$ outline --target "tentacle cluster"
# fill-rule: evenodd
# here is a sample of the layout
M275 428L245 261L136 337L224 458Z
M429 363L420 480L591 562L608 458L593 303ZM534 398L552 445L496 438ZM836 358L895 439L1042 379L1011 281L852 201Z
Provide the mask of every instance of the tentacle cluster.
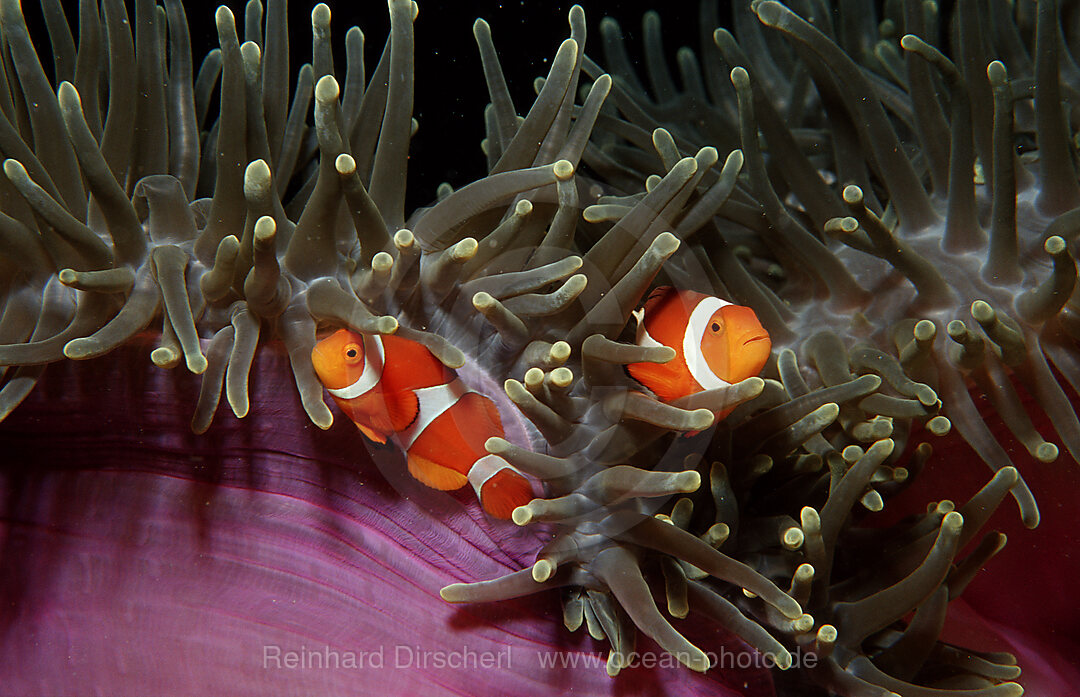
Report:
M61 21L49 23L57 68L51 83L38 61L17 0L0 0L4 48L0 88L0 260L2 279L0 417L23 400L46 363L102 355L156 322L162 328L153 363L203 375L193 429L208 429L223 393L238 418L249 412L247 377L258 347L284 345L305 411L321 429L333 423L309 358L320 327L399 335L422 343L450 368L472 361L503 382L510 417L527 421L531 443L492 437L486 448L544 483L544 495L513 512L515 523L549 525L554 535L530 567L500 579L450 585L441 593L452 602L495 600L563 587L565 625L610 641L609 673L629 665L638 628L695 671L709 668L709 656L675 628L692 610L723 625L786 669L800 649L822 659L811 674L826 689L845 695L1018 694L1016 663L1006 656L965 654L937 640L946 605L1005 543L993 532L958 559L1006 493L1016 496L1027 524L1038 523L1033 497L967 396L969 379L988 394L1019 439L1041 460L1058 455L1017 408L1011 375L1030 384L1072 454L1080 452L1080 426L1046 359L1075 387L1072 242L1077 192L1062 111L1055 3L1040 3L1033 62L1004 2L963 3L955 24L963 58L958 68L930 45L939 19L921 3L907 3L883 25L880 44L864 45L876 22L798 2L810 22L778 2L754 2L737 13L736 33L710 32L701 63L688 49L679 53L683 91L666 72L655 14L645 17L649 93L630 68L615 24L600 24L610 77L585 55L586 21L580 6L569 11L570 30L524 116L513 105L487 23L474 26L491 101L485 113L487 176L460 188L441 187L435 204L406 215L404 193L412 120L414 2L389 0L392 33L368 78L358 28L347 31L345 73L334 67L328 6L314 8L312 61L300 70L290 103L285 0L249 1L242 45L227 7L215 14L220 46L194 71L181 2L137 0L133 35L121 0L81 4L79 42ZM650 288L660 282L723 295L755 308L779 349L763 377L663 404L626 374L625 364L672 360L672 350L634 346L628 319ZM853 525L853 510L877 511L923 466L932 448L921 442L905 466L899 458L918 428L940 435L955 425L996 472L983 490L961 508L943 500L901 526L871 532ZM973 26L986 19L996 28L992 41L974 41ZM717 26L715 7L704 3L703 25ZM946 84L950 114L932 90ZM207 117L215 93L221 108L213 124ZM976 105L990 94L994 119ZM669 620L652 598L662 588ZM718 426L712 413L733 408Z
M413 98L413 23L418 6L405 0L389 2L392 30L382 57L366 82L360 30L347 32L348 65L342 84L336 76L330 46L330 9L321 3L312 10L313 56L296 77L297 89L290 104L286 4L248 5L244 44L239 43L233 13L223 6L215 14L220 47L206 56L194 81L184 10L180 2L137 2L134 37L122 2L83 7L80 46L58 63L55 92L37 59L17 1L3 3L4 36L12 51L4 76L3 258L7 267L0 364L17 367L0 392L5 415L26 396L41 366L64 358L87 359L106 353L158 320L162 339L150 359L163 369L183 363L203 381L192 429L207 430L223 393L238 418L250 410L246 384L255 350L269 339L280 339L291 360L297 389L311 421L323 429L333 423L309 359L320 322L367 332L400 333L429 347L447 366L461 367L465 355L444 336L424 330L464 295L495 326L478 343L495 345L505 364L525 348L534 332L523 321L556 313L574 302L586 280L575 272L582 260L565 252L576 226L575 167L593 126L589 117L570 119L580 51L572 38L562 45L553 67L553 79L520 125L511 104L504 139L490 144L491 174L406 219L404 198ZM529 246L545 236L551 263L533 262ZM529 191L558 203L549 211L533 215ZM516 273L492 278L487 268L517 263ZM207 122L208 107L215 92L221 97L218 119ZM594 87L593 116L607 92L602 80ZM107 70L97 70L106 47L110 60ZM86 65L81 73L65 74L64 66ZM534 134L550 131L553 135L540 145Z
M880 19L868 8L790 8L778 2L745 2L735 10L734 33L722 28L705 34L700 57L686 47L678 53L680 88L667 66L656 12L644 17L647 86L631 69L618 25L610 18L601 23L606 60L615 76L614 111L601 114L599 133L585 159L615 185L633 192L637 181L661 173L683 153L710 146L729 151L730 180L707 178L677 218L680 238L696 240L716 258L731 257L720 275L733 296L758 308L778 347L793 349L824 386L849 381L852 373L876 372L890 384L894 399L871 397L846 419L878 418L878 437L891 435L880 419L892 419L894 429L942 410L927 426L936 434L954 425L994 471L1011 464L1005 448L984 424L967 387L972 384L988 397L1018 442L1041 462L1056 460L1060 448L1036 431L1019 405L1016 383L1022 381L1051 419L1061 443L1075 459L1080 453L1080 423L1062 384L1078 387L1072 323L1076 286L1074 208L1080 200L1065 107L1075 87L1070 70L1073 38L1062 32L1058 2L1030 6L996 1L985 4L959 3L952 18L940 18L934 5L892 2ZM1039 523L1034 500L1023 481L1014 491L1027 526ZM716 3L704 2L701 13L702 27L719 27ZM936 46L947 30L952 38L952 60ZM776 371L793 375L790 355ZM608 202L595 215L614 214Z
M556 534L529 572L443 590L447 600L494 600L566 585L565 623L610 641L609 673L618 673L634 650L634 625L693 669L706 668L706 654L686 641L653 602L649 583L663 588L671 618L685 618L691 608L708 615L786 668L797 648L822 659L812 675L824 688L842 695L945 694L957 689L990 696L1021 693L1012 656L968 654L938 641L946 605L1005 544L1002 534L986 533L967 556L958 557L1005 495L1012 494L1028 527L1039 523L1034 497L974 408L969 383L986 393L1018 440L1040 461L1054 460L1059 450L1036 433L1019 405L1013 379L1024 379L1075 456L1075 413L1046 360L1054 361L1066 380L1076 352L1066 329L1077 272L1070 247L1071 193L1054 203L1037 193L1046 174L1076 184L1068 145L1046 171L1041 144L1061 139L1062 99L1052 95L1040 128L1038 96L1059 90L1057 68L1041 82L1005 77L1004 64L1025 65L1023 43L973 48L980 23L1001 27L1000 42L1021 36L1003 3L983 10L964 5L953 22L968 66L983 63L973 82L924 38L938 35L937 16L918 3L896 4L879 44L862 53L856 44L879 27L871 15L813 10L813 24L778 2L753 2L736 16L737 39L723 28L708 36L702 63L687 48L679 52L681 91L666 66L655 12L644 18L648 91L630 67L617 24L602 23L606 61L616 80L583 160L610 188L583 212L584 221L604 228L584 257L606 274L627 271L638 257L622 255L632 245L681 245L658 273L668 281L726 295L755 308L780 348L766 378L665 406L633 391L596 399L597 390L624 383L610 364L669 359L662 351L611 343L620 330L589 337L581 346L582 390L607 407L577 421L543 460L496 442L489 447L547 482L550 496L517 510L516 523L554 522ZM927 513L886 532L852 527L853 508L876 512L920 470L933 449L921 442L905 467L900 459L918 429L941 436L955 426L996 473L969 503L931 502ZM658 438L644 423L671 431L697 431L693 409L717 404L741 404L704 444ZM999 90L984 155L974 146L980 126L969 91ZM948 147L938 172L918 146L942 137ZM1045 27L1056 26L1056 8L1040 5L1044 47L1058 44ZM653 471L637 480L615 474L626 462ZM717 27L715 3L703 3L703 26ZM666 505L625 498L635 488L640 496L672 497ZM597 79L603 70L586 58L583 69ZM711 483L694 494L695 474ZM939 83L947 87L948 102L934 95ZM946 128L928 135L924 119ZM717 169L718 152L735 147ZM1039 148L1015 159L1016 147Z

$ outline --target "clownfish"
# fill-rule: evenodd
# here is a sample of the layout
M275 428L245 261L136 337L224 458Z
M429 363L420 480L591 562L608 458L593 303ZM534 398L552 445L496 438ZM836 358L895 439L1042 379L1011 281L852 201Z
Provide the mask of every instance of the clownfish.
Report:
M422 344L395 336L360 334L343 329L316 343L311 358L318 378L340 408L366 437L377 443L395 442L405 453L410 474L425 485L438 490L455 490L471 483L485 511L496 518L509 519L514 509L534 499L531 483L506 460L486 452L485 443L489 438L504 436L498 409L491 399L466 387L453 369L446 367Z
M627 366L628 373L654 393L662 401L669 402L697 392L728 386L757 375L762 369L770 354L772 341L752 309L701 293L664 286L656 289L649 295L643 308L633 313L637 320L636 343L644 347L668 346L675 351L675 357L667 363L634 363ZM724 418L731 408L715 413L717 421Z

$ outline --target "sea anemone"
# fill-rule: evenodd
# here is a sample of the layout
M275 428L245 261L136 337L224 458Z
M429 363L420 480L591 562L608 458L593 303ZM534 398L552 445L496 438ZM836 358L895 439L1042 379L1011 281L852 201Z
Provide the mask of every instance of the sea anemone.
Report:
M996 117L984 134L964 85L990 46L968 47L981 13L962 2L956 23L967 75L930 46L921 4L889 20L877 64L860 68L829 38L835 18L844 48L855 58L869 15L804 7L825 33L774 1L735 13L740 42L780 47L773 59L756 49L747 60L730 34L718 29L702 67L681 51L685 92L666 74L654 14L645 23L653 96L638 85L610 20L601 29L614 81L585 56L586 21L579 7L526 116L518 116L486 22L474 24L488 90L485 176L459 189L441 186L435 204L406 213L405 184L413 122L413 2L390 0L390 39L369 78L358 29L346 33L347 71L335 71L327 5L312 10L312 61L299 71L291 101L285 2L248 3L242 46L228 8L215 13L219 45L194 71L182 3L136 2L133 38L122 2L81 3L78 49L57 5L43 2L55 57L51 82L39 62L16 0L3 0L0 11L6 48L0 106L3 293L0 364L9 366L0 396L4 416L26 398L47 364L103 356L155 328L152 363L202 375L191 429L214 442L213 418L223 395L236 417L248 416L253 366L286 355L304 414L322 430L334 423L309 359L318 332L331 326L411 338L500 403L508 438L492 438L487 448L544 483L544 495L514 511L514 523L539 530L514 534L486 523L448 526L467 540L491 535L512 550L499 562L525 568L482 582L491 569L461 567L440 594L450 602L502 600L560 587L565 625L610 642L609 675L635 664L638 629L693 671L709 669L709 627L721 626L785 670L799 660L799 675L836 694L1019 694L1014 656L964 652L938 639L947 606L1005 544L1002 534L977 535L1001 500L1012 491L1028 527L1039 523L1033 496L968 397L968 377L991 398L1014 435L1042 462L1057 456L1019 407L1009 375L1023 376L1073 455L1080 426L1045 357L1073 382L1069 297L1077 276L1068 245L1075 181L1060 104L1053 2L1039 6L1040 73L1025 81L1022 38L1002 3L992 11L1006 60L990 64ZM732 298L757 310L780 351L761 377L664 404L626 374L626 364L670 361L671 351L632 344L629 318L651 287L660 282ZM884 528L856 526L860 509L878 511L932 460L919 428L940 436L954 426L997 473L963 505L939 501L926 512ZM310 446L275 445L248 460L253 470L300 483L254 482L251 488L306 498L305 471L277 461L282 452L326 454L309 428ZM38 525L50 516L18 508L37 493L15 472L8 486L11 518ZM212 445L204 499L240 480ZM393 503L376 491L377 505L355 508L355 495L329 496L346 514L326 519L349 528L349 514L378 515ZM445 512L450 503L405 481L398 470L387 477L410 496ZM391 553L392 525L379 521L370 554ZM765 94L784 94L795 132L783 125ZM1012 160L1017 143L1038 155L1038 172ZM700 619L674 626L652 598L661 588L670 617ZM796 48L783 46L761 24L790 33ZM324 487L360 486L323 470ZM1054 269L1043 273L1033 244L1051 254ZM899 34L909 62L888 61ZM362 453L359 434L349 446L338 428L339 450ZM932 88L947 83L949 119ZM759 66L785 60L796 78ZM209 515L203 532L237 522ZM942 273L945 262L967 265L963 276ZM400 538L415 549L440 535ZM703 26L716 26L715 9L704 3ZM26 602L37 597L19 568ZM691 124L673 125L675 114L695 114ZM730 69L734 92L716 76ZM763 91L757 71L776 81ZM216 94L218 119L206 121ZM712 414L734 409L719 426Z
M280 389L280 377L290 369L283 350L259 350L254 361L251 392L256 408L242 421L224 414L206 434L192 435L189 424L199 385L173 371L161 371L143 359L157 339L146 333L101 359L53 365L25 403L4 423L0 549L3 555L0 670L6 695L57 694L95 690L112 695L229 694L533 695L539 687L603 695L629 681L649 693L765 697L773 691L768 669L750 657L737 640L704 623L688 635L714 651L742 657L741 665L700 675L668 660L614 681L604 672L605 656L590 637L566 633L555 593L518 602L470 606L448 605L437 589L458 580L505 573L531 562L541 541L530 529L491 521L472 500L434 493L410 479L391 450L368 457L350 423L323 431L311 425L293 391ZM62 429L55 424L60 403L66 416Z

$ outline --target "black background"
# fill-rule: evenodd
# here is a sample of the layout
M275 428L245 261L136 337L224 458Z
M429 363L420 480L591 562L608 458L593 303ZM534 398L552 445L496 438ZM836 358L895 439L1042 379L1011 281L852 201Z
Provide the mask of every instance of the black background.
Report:
M483 135L483 111L488 99L481 64L471 29L476 17L487 19L518 113L524 115L534 99L533 79L546 74L556 49L569 34L567 14L574 3L568 0L485 0L471 3L448 0L422 0L415 27L416 67L414 115L420 127L411 147L407 212L433 201L436 187L445 180L458 188L484 175L484 157L479 146ZM666 53L673 73L675 52L683 45L699 49L698 0L645 1L579 0L585 11L588 29L586 52L603 65L599 34L599 20L608 15L619 21L627 41L631 60L641 60L641 16L651 8L660 14ZM379 57L389 29L388 11L384 0L329 0L336 69L340 80L344 78L344 36L350 26L359 26L365 34L365 55L369 77ZM316 4L307 0L289 0L290 48L293 81L300 66L311 59L311 10ZM184 3L191 31L193 56L197 66L206 52L218 45L213 15L219 3L192 1ZM23 0L23 8L47 73L52 70L37 0ZM61 0L77 38L77 0ZM244 3L228 2L234 14L243 42ZM730 27L730 6L721 0L721 21ZM134 19L134 2L127 0L129 17Z
M420 125L411 147L407 211L432 202L436 187L445 180L457 188L485 175L485 161L479 142L484 137L483 110L489 101L477 47L472 32L473 22L480 16L491 25L492 34L518 113L524 115L534 99L533 78L546 75L559 44L569 36L568 13L574 2L518 0L459 3L422 0L415 25L416 65L414 116ZM388 10L383 0L330 0L331 27L338 78L344 79L344 35L351 26L359 26L365 35L365 55L369 77L378 60L389 30ZM605 15L617 18L631 44L632 58L640 57L641 16L655 4L647 2L579 2L585 10L588 29L587 53L600 60L599 22ZM671 59L680 45L697 45L698 3L694 0L679 0L659 9ZM290 0L290 52L294 77L301 64L311 61L310 12L316 3ZM200 56L218 45L212 17L217 4L184 3L192 30L193 56ZM243 5L228 3L242 28Z

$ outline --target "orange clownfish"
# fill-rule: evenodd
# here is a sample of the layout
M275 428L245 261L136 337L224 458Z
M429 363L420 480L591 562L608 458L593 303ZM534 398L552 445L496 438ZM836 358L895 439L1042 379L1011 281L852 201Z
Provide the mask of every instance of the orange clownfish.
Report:
M643 308L633 313L638 321L636 340L638 345L645 347L666 346L674 349L676 356L667 363L636 363L626 366L629 374L656 394L661 401L669 402L696 392L724 387L758 375L771 353L771 339L751 308L737 305L713 296L666 286L655 289L649 296ZM715 414L717 420L726 417L731 408Z
M405 453L410 474L424 484L438 490L454 490L471 483L485 511L496 518L509 519L514 509L534 499L531 483L506 460L486 452L484 445L488 438L504 436L498 409L490 398L467 388L453 370L445 366L422 344L395 336L359 334L343 329L317 343L311 356L317 376L341 409L366 437L378 443L395 442Z

